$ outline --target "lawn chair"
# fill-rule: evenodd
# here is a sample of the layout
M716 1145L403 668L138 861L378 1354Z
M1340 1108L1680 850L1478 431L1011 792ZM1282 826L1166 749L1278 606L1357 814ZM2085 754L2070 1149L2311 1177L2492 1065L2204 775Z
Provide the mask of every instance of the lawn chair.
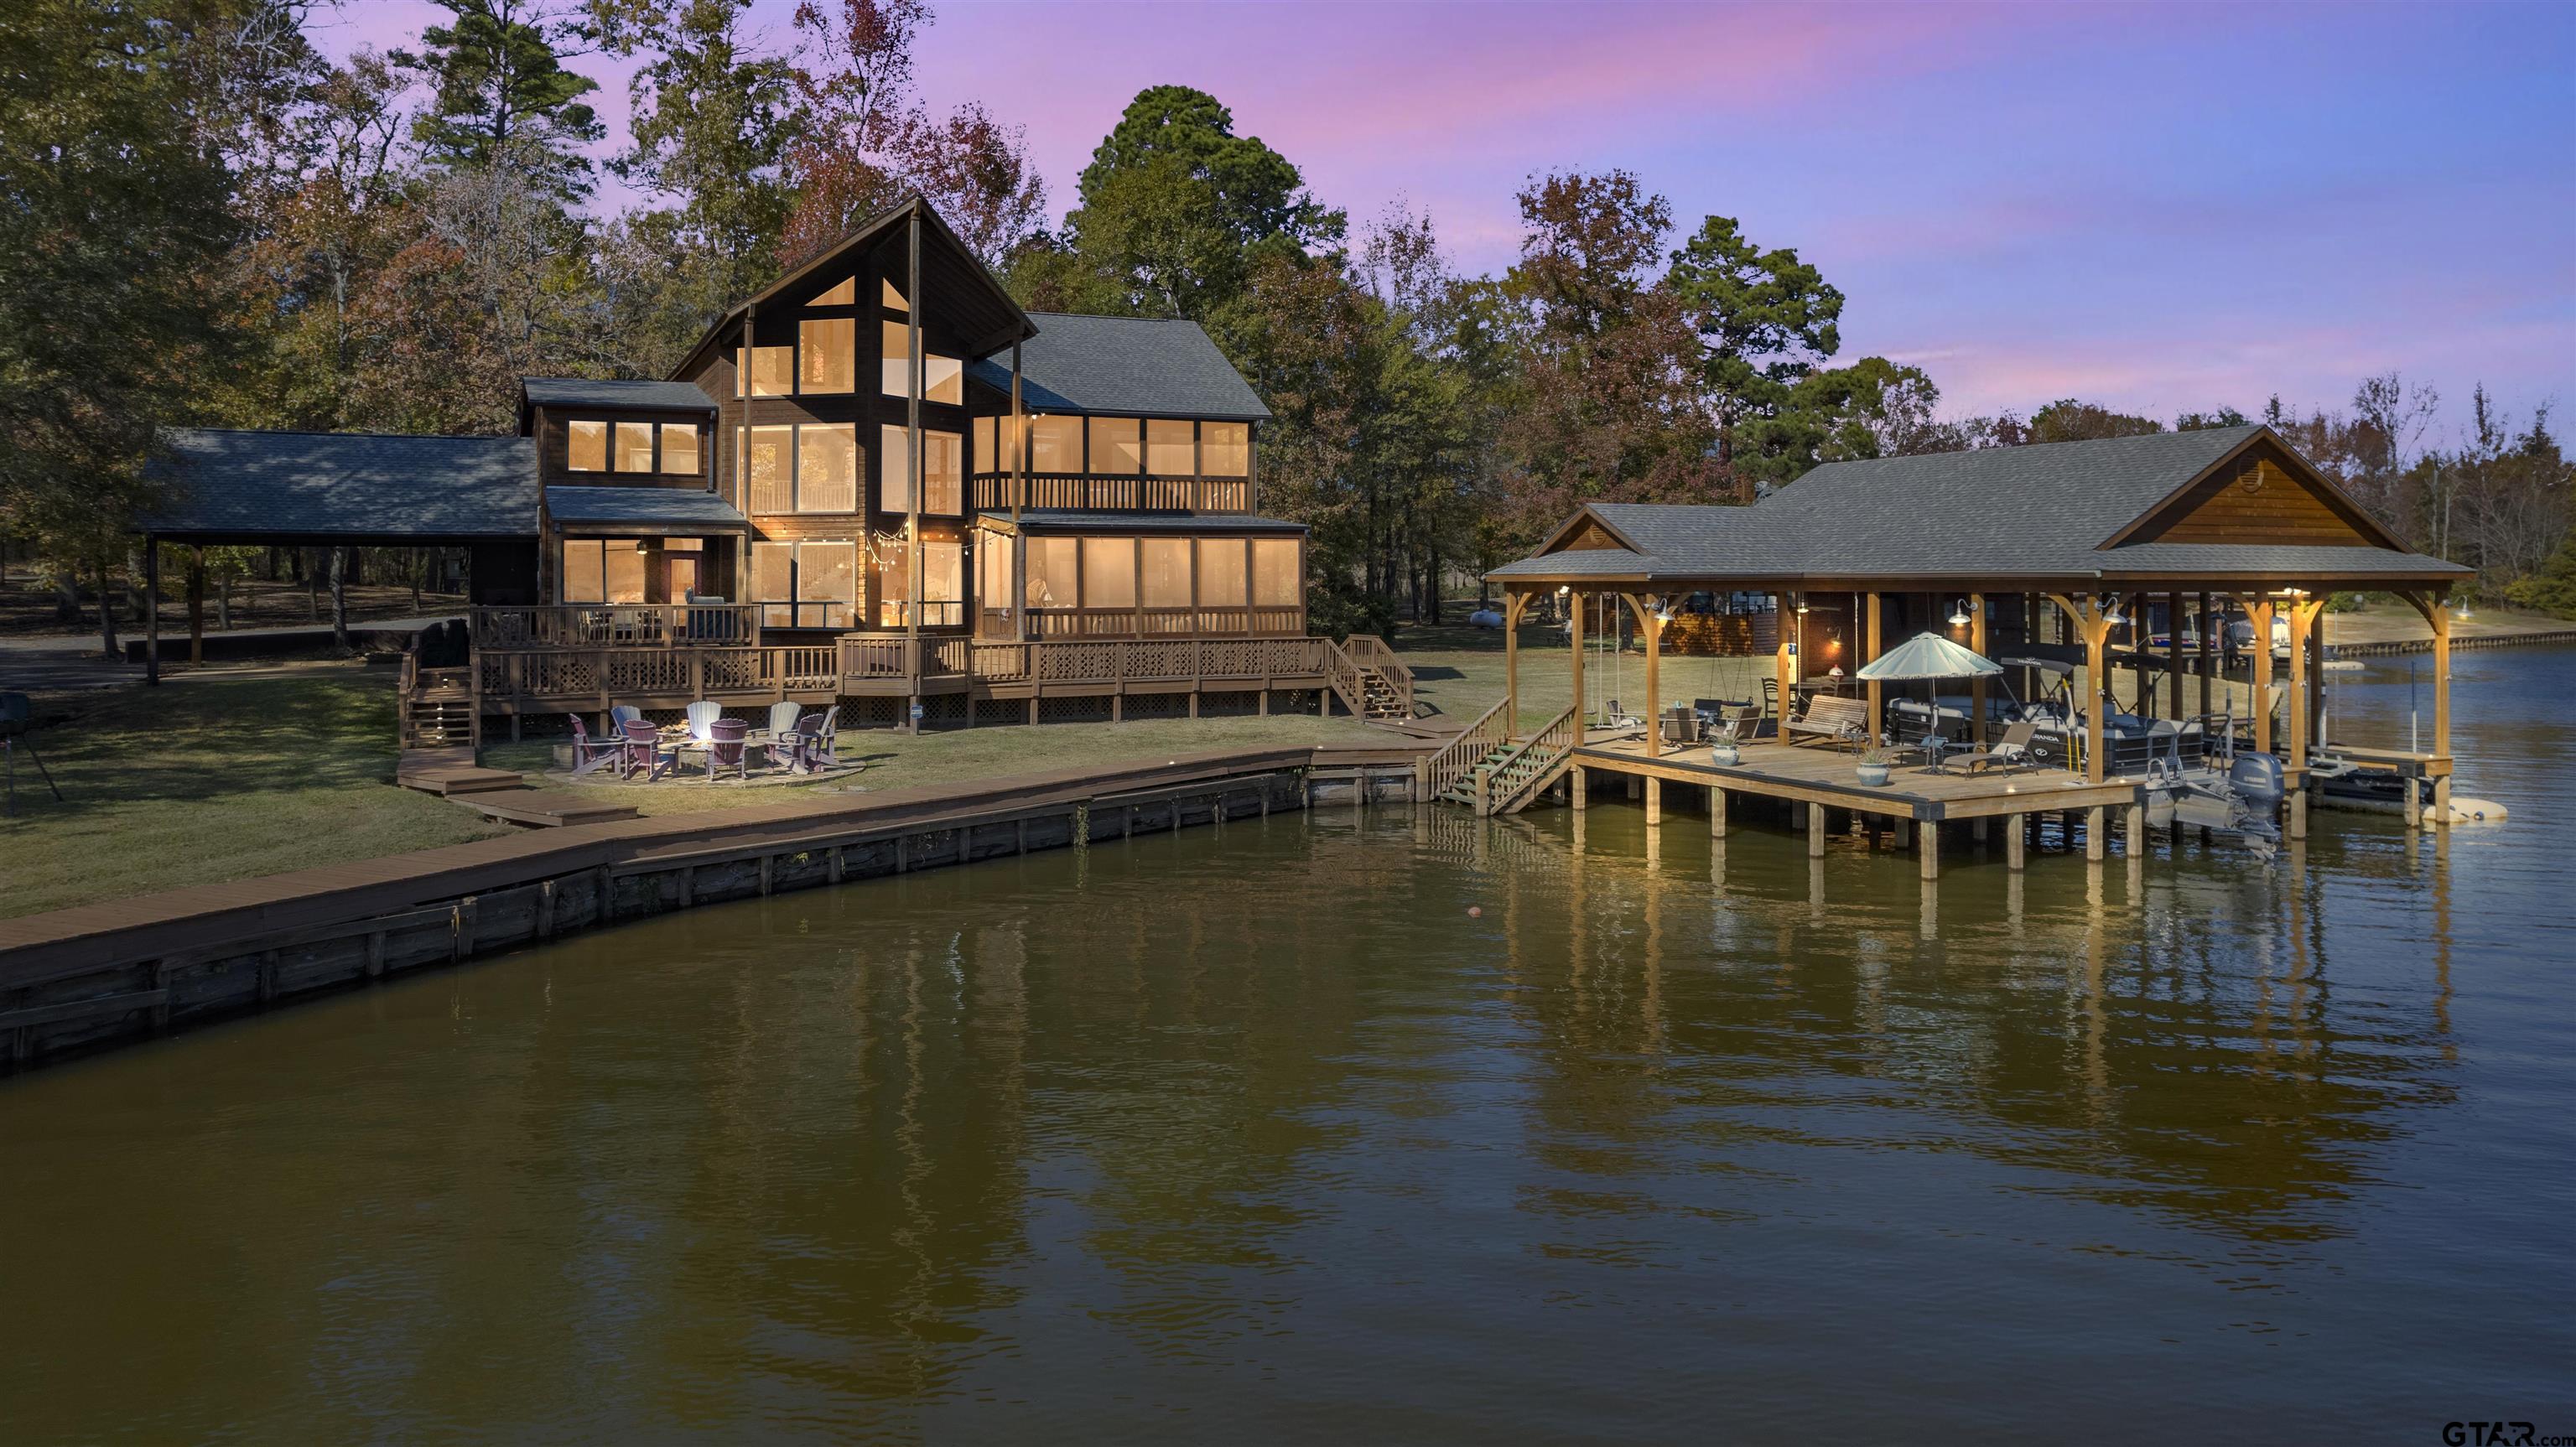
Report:
M706 743L712 739L711 727L721 716L721 704L709 701L690 702L685 711L689 733L692 739L700 743Z
M576 780L589 773L615 766L626 750L622 738L591 739L579 715L569 715L572 731L573 768L572 775Z
M2032 753L2032 742L2039 726L2036 722L2027 720L2011 724L1991 748L1953 756L1944 765L1972 774L2007 766L2017 769L2033 767L2036 761Z
M837 705L831 705L816 713L806 715L799 725L799 733L803 740L801 754L803 767L809 772L819 772L826 766L837 766L836 745Z
M649 783L676 767L676 754L663 748L659 728L648 721L639 718L626 721L621 726L623 748L618 767L621 778L631 780L640 769Z
M793 702L783 701L771 705L767 718L767 730L773 738L782 739L797 728L801 712L800 706Z
M628 722L642 719L643 715L641 708L633 705L616 705L610 711L610 728L613 733L622 734L624 725Z
M1676 704L1667 711L1662 723L1662 738L1667 742L1682 745L1694 744L1700 741L1702 716L1690 706Z
M719 769L731 769L739 778L747 780L749 746L745 742L750 726L745 720L719 718L710 721L710 735L704 749L707 760L707 780L712 784Z

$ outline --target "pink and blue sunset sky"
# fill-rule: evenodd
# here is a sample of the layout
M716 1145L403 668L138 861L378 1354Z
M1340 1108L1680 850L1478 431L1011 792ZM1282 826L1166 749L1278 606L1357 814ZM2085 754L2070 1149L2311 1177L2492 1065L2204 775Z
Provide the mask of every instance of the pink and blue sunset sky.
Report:
M1626 167L1669 198L1684 230L1709 213L1736 216L1758 244L1793 247L1846 293L1844 357L1881 353L1930 370L1951 413L2021 410L2073 394L2162 417L2222 405L2342 405L2361 375L2397 368L2442 390L2447 446L2479 380L2513 413L2576 398L2576 5L1695 5L1015 3L945 0L916 49L918 87L935 108L971 98L1025 131L1059 215L1091 150L1137 90L1159 82L1195 85L1231 105L1238 125L1299 163L1316 193L1363 225L1400 198L1431 211L1457 264L1471 272L1507 267L1518 243L1513 191L1533 170ZM326 51L407 43L441 13L423 0L367 0L318 17ZM623 68L593 56L574 64L603 82L598 104L615 137L627 111ZM773 50L791 46L793 0L759 0L753 27Z

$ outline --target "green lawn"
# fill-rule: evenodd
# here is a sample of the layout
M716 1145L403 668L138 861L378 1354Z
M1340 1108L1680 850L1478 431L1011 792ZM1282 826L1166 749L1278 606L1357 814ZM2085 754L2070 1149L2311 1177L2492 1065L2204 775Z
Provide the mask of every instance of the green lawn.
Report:
M0 918L118 897L267 874L487 837L501 830L462 807L392 786L394 709L391 674L348 669L227 681L204 675L184 683L38 696L34 712L43 726L30 739L65 795L57 804L26 757L16 760L15 816L0 821Z

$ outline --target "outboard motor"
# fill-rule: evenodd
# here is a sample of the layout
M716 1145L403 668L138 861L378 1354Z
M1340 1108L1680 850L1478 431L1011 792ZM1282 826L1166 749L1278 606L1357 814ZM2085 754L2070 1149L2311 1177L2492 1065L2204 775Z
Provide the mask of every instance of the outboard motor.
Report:
M2267 817L2279 806L2286 793L2286 775L2281 759L2268 753L2244 753L2235 756L2228 769L2228 781L2232 789L2258 814Z

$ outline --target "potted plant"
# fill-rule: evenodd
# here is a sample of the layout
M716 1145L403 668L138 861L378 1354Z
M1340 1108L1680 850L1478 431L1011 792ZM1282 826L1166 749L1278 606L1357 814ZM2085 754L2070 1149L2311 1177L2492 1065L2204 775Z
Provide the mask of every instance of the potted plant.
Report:
M1889 779L1891 756L1887 749L1874 744L1863 748L1856 759L1856 774L1859 783L1865 786L1878 787L1886 785Z
M1710 753L1712 764L1723 767L1732 767L1740 762L1740 753L1737 743L1737 721L1729 720L1718 728L1713 736Z

